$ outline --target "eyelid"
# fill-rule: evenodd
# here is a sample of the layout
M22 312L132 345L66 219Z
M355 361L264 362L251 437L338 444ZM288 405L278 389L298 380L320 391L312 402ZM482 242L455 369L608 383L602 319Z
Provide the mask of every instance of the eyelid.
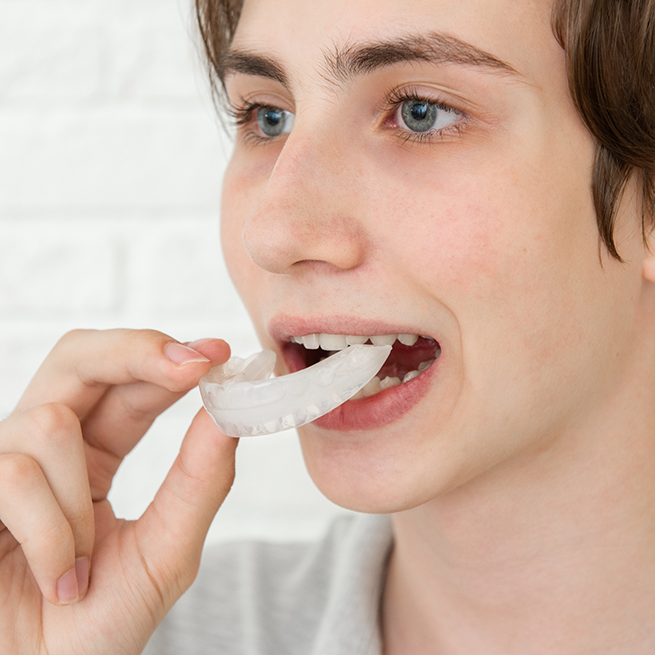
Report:
M444 93L436 90L428 91L423 86L411 85L405 85L391 90L385 98L384 105L381 110L383 117L381 123L382 127L391 120L397 120L396 116L404 102L412 100L432 104L444 111L452 112L460 116L460 120L438 129L431 130L424 132L414 132L408 128L397 125L388 128L397 130L401 138L405 141L423 142L437 140L451 134L460 134L470 120L469 114L459 107L444 98Z
M288 108L288 103L284 101L274 94L267 93L263 94L257 93L252 93L245 96L240 96L238 102L229 102L228 113L230 117L237 129L237 132L241 132L243 137L253 144L259 144L270 143L277 140L278 137L259 134L255 128L248 129L249 126L257 122L257 111L261 108L272 108L281 110L295 116L295 111ZM289 133L288 132L278 135L281 137Z
M460 108L462 103L452 103L449 98L445 99L446 94L442 91L421 85L403 85L392 89L384 98L382 105L378 111L382 116L378 126L383 127L396 117L401 105L408 100L415 100L430 103L444 111L457 113L460 119L441 128L429 130L425 132L415 132L408 128L397 125L387 127L397 131L399 138L405 141L423 142L437 140L446 136L460 134L470 120L468 112ZM259 134L256 127L248 129L249 125L256 123L257 109L262 108L273 108L283 110L295 116L295 111L288 108L288 104L275 94L252 93L240 97L238 103L230 103L228 111L238 131L242 132L243 137L255 144L264 144L277 141L278 137ZM278 136L285 136L286 132Z
M233 102L228 96L229 107L227 108L231 111L237 111L241 112L244 108L249 109L256 107L272 107L295 113L295 108L291 102L278 94L260 90L244 94L239 94L237 100Z
M392 103L407 97L411 98L415 98L442 106L457 112L464 116L469 117L473 114L478 114L483 110L475 103L451 89L444 87L427 83L404 83L390 89L385 96L385 104Z

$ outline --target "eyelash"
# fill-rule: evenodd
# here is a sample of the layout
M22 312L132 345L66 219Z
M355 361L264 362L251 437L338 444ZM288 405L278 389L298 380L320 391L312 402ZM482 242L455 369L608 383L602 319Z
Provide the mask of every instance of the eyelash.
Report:
M231 106L229 109L230 116L237 127L242 127L248 124L252 118L253 111L262 107L267 106L262 104L248 101L243 101L242 106Z
M244 100L240 106L230 106L228 110L229 115L238 131L242 131L246 127L253 121L253 114L261 108L272 106L270 105ZM243 134L244 141L249 145L259 145L271 143L274 138L262 136L256 133L252 130L249 130Z
M463 132L468 116L460 109L421 94L411 89L394 89L388 96L382 109L388 116L384 121L395 119L402 105L406 102L416 102L430 104L443 111L456 114L460 120L436 130L431 130L424 132L413 132L408 129L396 128L396 135L405 142L424 143L432 143L453 135L457 136Z
M461 134L469 117L462 111L448 104L429 98L410 89L394 89L387 97L381 110L386 116L383 123L394 119L403 103L410 101L428 103L443 111L457 114L461 119L442 128L425 132L413 132L408 129L395 128L396 135L406 143L410 142L419 143L429 143L441 140L448 136ZM253 115L258 109L273 106L266 104L244 100L240 106L230 106L228 113L234 124L239 132L247 127L253 120ZM277 138L258 135L253 129L244 132L243 137L248 145L258 145L270 143Z

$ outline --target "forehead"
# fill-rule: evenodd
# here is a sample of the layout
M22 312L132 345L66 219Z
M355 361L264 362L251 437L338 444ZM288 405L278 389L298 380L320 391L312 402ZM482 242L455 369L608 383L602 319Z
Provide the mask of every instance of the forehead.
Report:
M528 81L537 80L538 85L553 66L560 68L562 62L561 51L552 33L550 21L552 0L390 0L245 0L233 46L237 50L258 51L275 58L284 69L298 72L325 69L342 53L366 43L388 43L409 38L414 39L426 34L441 36L469 45L516 70Z

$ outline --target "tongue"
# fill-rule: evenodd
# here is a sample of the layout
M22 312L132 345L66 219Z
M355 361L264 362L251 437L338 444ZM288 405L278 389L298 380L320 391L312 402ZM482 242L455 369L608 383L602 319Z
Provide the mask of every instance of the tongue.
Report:
M385 377L399 377L401 380L405 374L418 368L421 363L435 358L438 345L434 340L420 337L414 346L406 346L397 341L393 345L392 351L379 373L378 376L381 380Z

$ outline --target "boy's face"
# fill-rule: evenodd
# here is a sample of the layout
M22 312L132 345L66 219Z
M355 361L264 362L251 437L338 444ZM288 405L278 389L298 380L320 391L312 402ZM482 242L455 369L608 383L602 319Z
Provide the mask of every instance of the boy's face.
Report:
M287 345L290 337L318 333L365 335L403 333L426 335L438 342L442 355L418 379L364 400L350 401L333 418L301 428L302 445L310 474L328 497L345 506L367 511L392 511L415 506L499 465L550 447L569 432L589 423L618 383L630 351L643 255L639 228L632 209L624 206L617 237L625 265L600 254L590 188L595 145L577 115L568 94L563 52L551 34L549 1L533 0L416 0L410 3L388 0L246 0L228 67L227 88L231 104L245 111L224 185L222 231L226 260L264 345L278 351L280 375L299 366L299 347Z

